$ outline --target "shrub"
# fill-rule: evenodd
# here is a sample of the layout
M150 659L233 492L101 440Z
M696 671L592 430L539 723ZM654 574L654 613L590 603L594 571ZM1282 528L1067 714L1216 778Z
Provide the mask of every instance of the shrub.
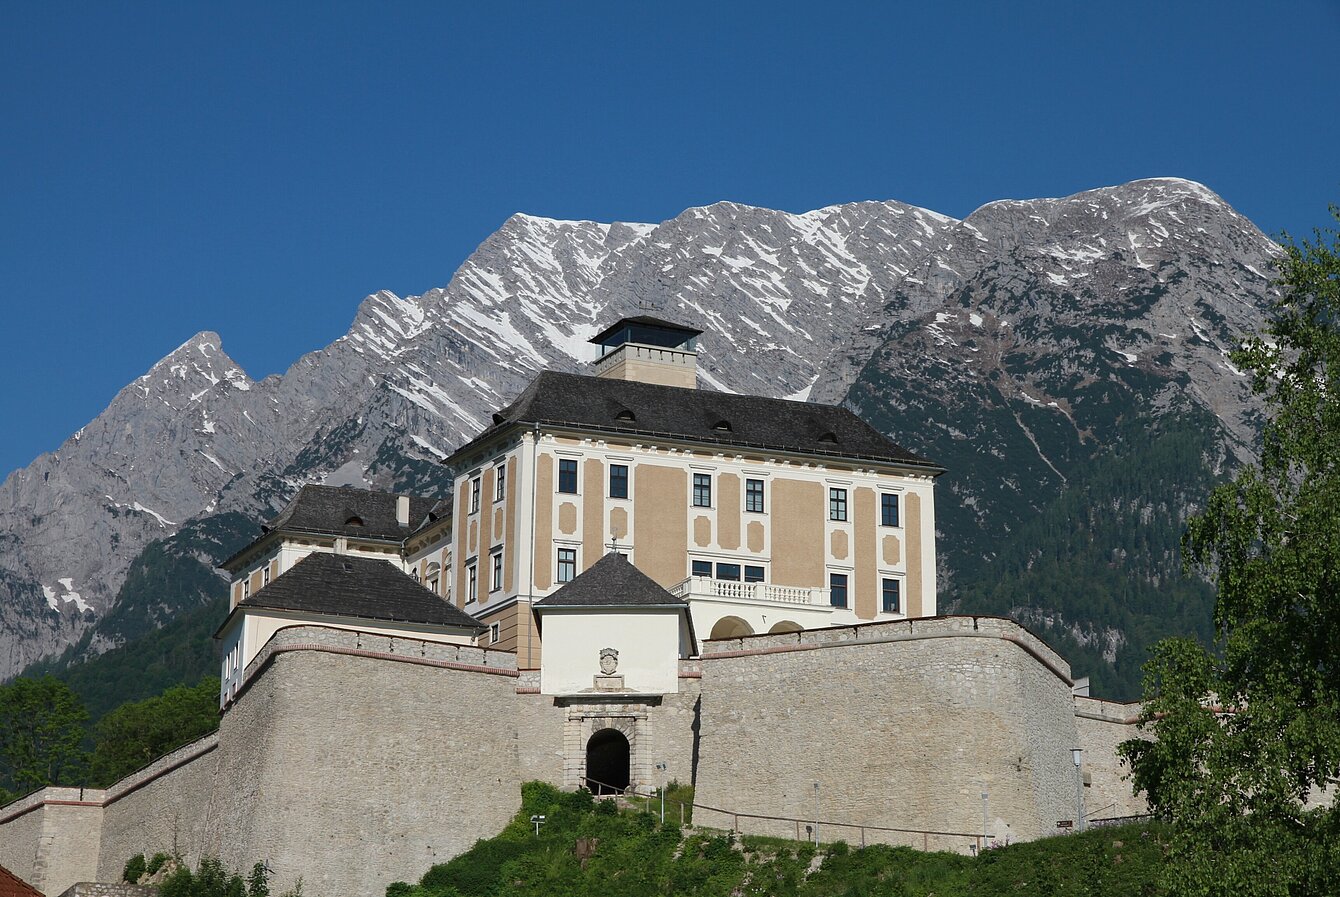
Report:
M122 877L125 882L132 884L137 884L139 880L147 871L145 856L141 853L130 858L125 865Z

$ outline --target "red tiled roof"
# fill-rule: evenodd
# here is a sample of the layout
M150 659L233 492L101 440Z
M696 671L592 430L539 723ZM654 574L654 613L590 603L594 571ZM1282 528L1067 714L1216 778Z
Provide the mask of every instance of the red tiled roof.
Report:
M31 886L4 867L0 865L0 897L42 897L41 892Z

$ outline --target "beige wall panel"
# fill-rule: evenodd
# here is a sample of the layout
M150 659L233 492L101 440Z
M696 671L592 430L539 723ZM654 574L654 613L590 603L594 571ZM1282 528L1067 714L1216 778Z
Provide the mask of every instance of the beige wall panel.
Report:
M668 587L684 579L687 574L688 517L687 510L687 472L682 469L642 463L637 468L637 495L634 510L637 567L663 586Z
M599 459L589 458L584 461L583 472L584 479L583 512L583 548L582 557L583 569L588 568L603 556L605 543L604 522L605 491L604 486L604 465Z
M558 524L559 532L566 536L570 536L576 533L577 529L577 510L576 505L571 502L564 502L559 506L558 515Z
M496 474L494 467L490 467L484 471L482 478L481 511L480 519L481 523L481 552L487 549L493 540L489 511L491 507L494 496Z
M921 499L917 493L909 493L905 500L906 519L904 523L907 541L907 583L908 587L907 616L915 617L923 615L923 578L921 516Z
M779 584L802 587L822 587L824 583L823 539L824 535L824 501L822 484L777 478L772 485L772 535L773 581Z
M468 529L469 530L468 541L468 554L472 556L480 553L478 519L470 521Z
M748 524L747 529L747 547L751 552L762 553L765 547L765 532L763 524L758 521L753 521Z
M276 557L270 561L270 569L271 581L279 576L279 559Z
M901 559L901 548L899 538L893 535L885 535L882 540L882 557L884 565L897 565Z
M457 606L463 606L466 599L466 561L470 553L466 547L467 529L465 525L468 509L467 503L469 491L469 480L462 480L454 506L456 520L454 526L455 539L457 546L454 553L457 560L455 567L456 584L454 592Z
M254 595L259 591L262 586L262 576L260 571L256 569L250 576L250 582L251 594Z
M542 591L552 586L553 544L552 518L553 488L553 459L551 455L539 454L536 463L535 508L534 517L535 543L532 549L533 562L534 589Z
M843 530L833 530L830 535L830 551L833 558L837 560L845 560L848 558L849 550L848 538L847 533Z
M738 550L740 545L741 510L740 479L734 474L725 473L720 476L718 485L719 489L717 521L718 525L718 543L722 549L732 551Z
M517 459L514 455L507 461L507 491L504 502L505 508L505 527L504 538L508 548L504 561L504 589L509 595L515 590L515 578L521 553L514 549L520 542L516 531L517 523L516 517L517 507L516 486L518 482L517 473Z
M502 507L496 507L493 513L493 533L490 541L495 544L503 540L504 528L504 513Z
M879 587L877 568L876 523L876 500L874 491L867 488L856 488L854 496L854 560L856 573L854 610L858 619L867 620L875 618L878 610L877 591Z
M530 604L520 602L515 606L517 641L516 649L518 669L539 669L542 649L540 634L536 628Z
M624 539L628 534L628 516L627 511L623 508L613 508L610 513L610 522L611 536L615 539Z
M711 528L711 521L707 516L699 515L694 518L694 523L693 527L695 544L699 547L708 547L711 543L712 539Z

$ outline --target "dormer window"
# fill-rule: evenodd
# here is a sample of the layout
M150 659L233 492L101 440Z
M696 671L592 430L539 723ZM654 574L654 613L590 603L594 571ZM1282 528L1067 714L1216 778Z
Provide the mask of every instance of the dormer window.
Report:
M732 427L729 421L723 419L718 421L713 426L713 430L721 432L732 432Z
M819 437L819 443L838 444L838 437L834 432L828 431Z
M365 524L362 519L356 515L346 518L345 526L361 527Z
M620 422L633 423L637 420L634 413L629 410L625 409L617 413L615 420L620 421Z

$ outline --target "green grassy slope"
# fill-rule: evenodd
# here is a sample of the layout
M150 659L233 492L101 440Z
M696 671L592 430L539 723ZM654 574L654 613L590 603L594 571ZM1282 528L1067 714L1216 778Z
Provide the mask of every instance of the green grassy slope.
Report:
M775 895L779 897L862 897L875 894L902 897L1016 897L1123 897L1160 894L1154 879L1162 857L1165 829L1153 824L1098 830L996 849L977 857L876 846L858 850L845 844L825 845L817 855L812 844L698 831L684 837L676 824L660 825L655 815L615 812L611 802L595 802L587 792L561 793L546 784L530 783L523 787L523 809L498 837L479 841L472 850L425 873L418 884L398 883L388 888L387 897L582 897L672 895L679 897L725 897L737 895ZM529 820L532 814L544 814L547 819L538 838Z

